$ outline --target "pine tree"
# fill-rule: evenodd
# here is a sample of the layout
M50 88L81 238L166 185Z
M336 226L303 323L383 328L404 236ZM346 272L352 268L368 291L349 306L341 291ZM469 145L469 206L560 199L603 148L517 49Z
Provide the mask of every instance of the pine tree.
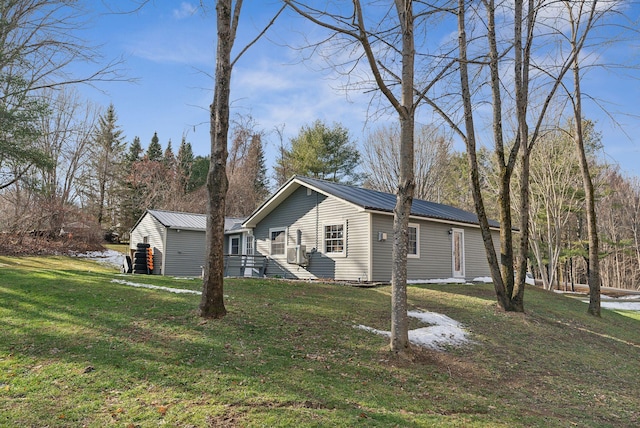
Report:
M194 161L194 157L191 144L187 142L183 136L178 152L177 157L177 162L178 178L182 181L182 185L185 193L189 192L189 188L188 184L192 174L192 170Z
M117 195L117 186L121 178L119 175L122 171L120 167L124 157L125 144L123 142L123 135L117 124L117 116L113 104L111 104L104 115L99 118L99 123L95 138L93 169L95 172L95 187L94 191L97 196L95 203L96 207L96 215L98 223L102 224L105 219L105 215L107 211L115 210L115 199Z
M261 141L260 134L253 135L253 137L250 144L248 157L255 159L255 171L253 171L253 187L257 202L260 203L266 199L269 195L269 190L267 178L267 170L264 151Z
M137 168L137 164L143 161L142 155L143 151L141 144L140 138L135 136L124 159L123 166L124 172L121 185L120 208L120 220L119 218L121 236L124 236L133 226L143 213L146 207L143 206L143 193L144 189L138 185L133 173Z
M291 139L291 149L281 148L281 157L277 160L276 175L283 176L282 171L287 171L289 175L294 174L302 175L349 184L357 184L362 180L357 172L360 155L354 143L350 141L348 130L341 125L337 124L330 128L323 122L318 120L310 126L302 127L297 137Z
M146 157L151 161L162 161L163 157L163 153L162 148L159 142L159 139L155 131L154 134L148 147L146 153Z
M169 139L167 147L164 152L163 158L163 162L166 167L172 170L175 168L176 164L176 158L172 148L172 143Z
M143 150L140 142L140 138L136 136L129 147L129 151L125 156L125 164L129 167L134 163L140 160Z

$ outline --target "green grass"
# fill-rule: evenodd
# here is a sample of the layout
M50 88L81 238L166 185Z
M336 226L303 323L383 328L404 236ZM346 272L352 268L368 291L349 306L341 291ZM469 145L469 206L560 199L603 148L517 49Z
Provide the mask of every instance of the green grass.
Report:
M353 327L359 324L389 330L390 287L365 289L315 283L266 280L228 280L225 285L227 316L223 320L204 322L195 315L200 296L130 287L111 282L116 279L176 288L200 289L200 280L126 275L89 261L64 257L0 258L0 426L43 427L154 427L161 424L174 427L277 426L398 427L569 427L573 426L628 427L640 425L640 396L637 375L640 371L640 319L605 310L600 320L586 315L586 305L577 300L531 288L525 293L526 314L507 314L496 309L492 285L433 285L408 288L410 308L440 312L465 324L475 344L443 352L416 349L411 360L401 360L390 354L384 338Z

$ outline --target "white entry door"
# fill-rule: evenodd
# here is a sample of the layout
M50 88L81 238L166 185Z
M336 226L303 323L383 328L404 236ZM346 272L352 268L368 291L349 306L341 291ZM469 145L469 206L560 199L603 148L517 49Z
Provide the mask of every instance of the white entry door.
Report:
M245 237L245 249L244 253L246 257L246 261L244 273L244 277L253 277L254 261L253 257L254 253L254 236L246 234Z
M461 278L465 277L465 266L464 243L464 229L452 229L452 263L453 277L461 277Z

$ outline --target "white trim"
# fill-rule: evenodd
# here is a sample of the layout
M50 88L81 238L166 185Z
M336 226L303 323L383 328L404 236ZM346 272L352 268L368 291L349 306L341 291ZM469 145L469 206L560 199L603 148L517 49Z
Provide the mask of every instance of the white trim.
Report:
M410 258L419 259L420 257L420 225L417 223L409 223L408 226L410 228L415 228L416 230L416 254L407 253L407 257ZM408 238L407 240L407 244L409 244Z
M329 257L347 257L347 222L348 221L344 220L331 222L332 221L323 222L321 234L322 234L321 239L322 248L321 252L325 255ZM326 227L330 227L333 226L342 226L342 252L326 252Z
M277 227L269 228L269 232L267 240L269 252L269 255L272 257L286 258L287 254L287 243L288 239L287 234L287 227ZM282 254L273 254L272 247L272 232L284 232L284 250Z
M244 234L244 243L242 255L255 255L256 250L255 247L255 238L252 234L246 233L248 234Z
M455 278L465 278L465 250L464 229L452 228L451 231L451 243L452 265L452 276ZM460 234L461 238L460 247L460 270L456 270L456 263L455 240L456 234Z
M373 217L373 213L368 213L369 238L368 249L369 247L368 255L367 272L368 278L364 279L367 281L373 281L373 248L374 244Z
M269 198L250 215L241 225L245 228L253 228L283 201L301 187L304 187L324 196L338 200L352 207L360 212L366 211L363 207L324 191L299 179L295 175L284 184Z
M243 250L242 246L243 244L242 235L240 234L232 234L234 235L229 235L228 244L228 254L233 255L241 255L243 254ZM238 250L237 254L232 252L233 247L232 243L234 239L238 239Z
M441 219L430 217L423 216L411 215L409 220L420 221L427 221L437 223L448 224L446 225L474 228L480 229L480 225L476 223L467 223L459 221L451 220ZM363 211L370 213L383 215L392 216L395 214L392 212L380 211L373 209L366 209ZM490 226L490 230L496 231L500 230L500 226ZM518 230L514 228L513 231L517 232Z

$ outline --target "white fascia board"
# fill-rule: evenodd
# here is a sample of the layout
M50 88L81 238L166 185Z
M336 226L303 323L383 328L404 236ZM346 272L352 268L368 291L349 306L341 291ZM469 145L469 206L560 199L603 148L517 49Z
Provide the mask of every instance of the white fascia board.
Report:
M463 226L467 227L480 228L479 224L472 223L468 223L445 219L441 219L430 217L411 215L410 218L412 220L419 220L446 224L454 226ZM395 215L391 212L368 209L364 211L367 212L391 216ZM498 231L501 229L498 227L490 226L490 230Z

